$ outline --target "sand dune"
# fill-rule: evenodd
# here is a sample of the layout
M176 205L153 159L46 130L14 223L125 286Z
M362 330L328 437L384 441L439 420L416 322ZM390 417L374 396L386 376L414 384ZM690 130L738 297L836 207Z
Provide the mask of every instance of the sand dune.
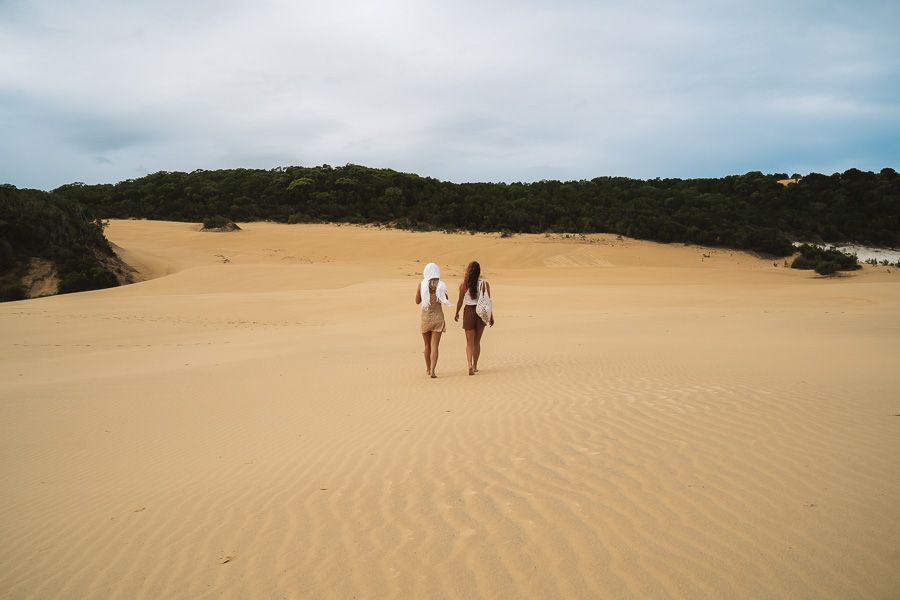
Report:
M900 589L900 306L900 273L868 266L852 277L824 280L736 251L646 243L612 236L499 236L402 232L356 227L243 224L240 233L206 233L184 223L113 221L107 235L146 280L123 288L0 304L0 539L0 597L19 598L896 598ZM437 380L424 377L414 293L424 262L436 260L452 290L471 258L480 259L495 290L497 326L485 334L481 374L466 376L463 332L451 324L443 339Z

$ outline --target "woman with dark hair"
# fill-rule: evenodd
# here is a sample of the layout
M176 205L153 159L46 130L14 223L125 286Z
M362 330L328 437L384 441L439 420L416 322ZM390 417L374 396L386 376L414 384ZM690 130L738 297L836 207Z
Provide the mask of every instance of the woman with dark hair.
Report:
M446 285L440 278L440 268L434 263L428 263L423 272L423 278L417 288L415 300L416 304L421 304L421 331L424 343L424 357L426 364L426 374L432 378L436 378L435 370L438 359L438 349L442 333L446 330L443 312L441 304L450 304Z
M491 288L488 282L480 278L481 269L478 261L473 261L467 266L463 280L459 288L459 297L454 320L458 321L461 307L465 305L463 316L463 326L466 336L466 351L469 375L474 375L478 370L478 361L480 356L482 335L486 324L476 312L476 307L481 296L485 294L491 298ZM492 312L488 323L491 327L495 324Z

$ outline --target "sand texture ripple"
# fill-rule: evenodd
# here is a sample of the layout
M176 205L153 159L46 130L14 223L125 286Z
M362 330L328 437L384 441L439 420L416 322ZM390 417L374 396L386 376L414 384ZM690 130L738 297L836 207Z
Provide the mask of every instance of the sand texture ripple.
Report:
M741 252L649 243L607 236L497 236L407 232L326 225L241 224L240 233L201 233L195 224L114 220L107 233L145 280L123 288L0 304L0 598L867 598L898 598L900 583L900 274L869 266L851 277L823 280ZM431 259L442 265L453 299L465 263L479 259L495 290L497 326L486 333L480 374L466 374L463 333L445 307L448 323L436 380L425 377L414 295L422 266Z

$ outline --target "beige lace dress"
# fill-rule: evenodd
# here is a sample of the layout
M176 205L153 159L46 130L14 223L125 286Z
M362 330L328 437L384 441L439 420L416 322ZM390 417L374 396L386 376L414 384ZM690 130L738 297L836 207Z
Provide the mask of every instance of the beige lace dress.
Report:
M444 316L441 302L437 298L435 292L435 282L429 286L430 303L429 308L421 311L421 333L434 332L445 332L446 328Z

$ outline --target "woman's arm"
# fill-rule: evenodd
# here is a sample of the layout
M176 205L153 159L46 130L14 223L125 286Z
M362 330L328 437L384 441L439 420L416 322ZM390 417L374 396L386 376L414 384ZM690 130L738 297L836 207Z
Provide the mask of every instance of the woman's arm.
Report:
M454 321L459 321L459 314L463 303L465 282L460 284L459 291L458 299Z
M491 288L489 282L485 281L485 290L488 296L492 299ZM494 313L492 309L491 314L491 318L489 324L492 328L493 326L495 321L494 320Z
M417 285L416 290L415 302L418 306L422 301L421 296L421 285Z

